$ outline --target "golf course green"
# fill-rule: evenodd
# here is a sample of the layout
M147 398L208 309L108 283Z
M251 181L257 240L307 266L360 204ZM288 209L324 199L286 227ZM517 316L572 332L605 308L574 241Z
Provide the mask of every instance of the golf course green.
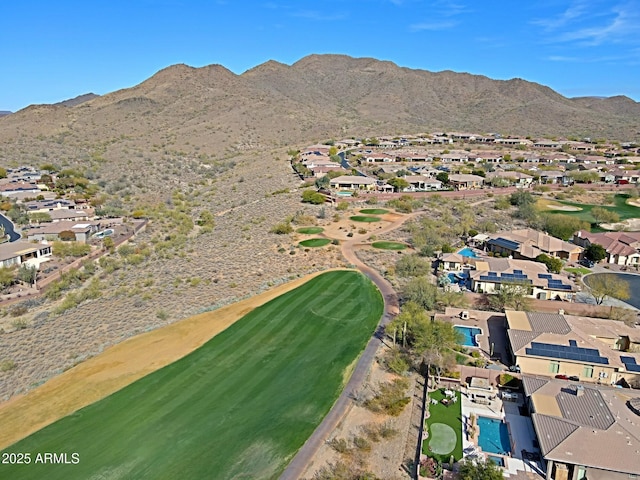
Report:
M331 239L325 238L313 238L299 242L299 246L300 245L304 247L311 247L313 248L325 246L331 243Z
M342 390L346 374L371 337L383 312L383 301L378 289L365 277L356 271L334 271L323 274L252 311L191 354L133 383L117 392L50 425L4 450L2 458L15 458L10 452L29 454L29 464L0 464L0 477L10 479L200 479L225 478L248 479L277 478L326 414ZM67 464L37 462L47 453L66 454Z

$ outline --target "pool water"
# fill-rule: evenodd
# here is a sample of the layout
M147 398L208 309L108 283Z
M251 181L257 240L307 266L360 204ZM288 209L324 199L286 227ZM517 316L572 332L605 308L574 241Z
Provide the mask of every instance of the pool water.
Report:
M484 452L504 455L511 453L511 447L507 425L502 421L495 419L479 416L477 420L479 431L479 438L478 443L480 447Z
M489 455L487 456L488 460L489 460L493 462L497 465L501 467L504 467L505 465L504 458L499 456L491 455Z
M482 334L482 329L473 327L461 326L457 325L453 327L456 331L462 334L463 338L461 345L468 347L478 347L479 345L476 339L476 335Z
M467 247L463 249L457 252L461 255L464 257L476 258L478 257L477 255L471 248Z

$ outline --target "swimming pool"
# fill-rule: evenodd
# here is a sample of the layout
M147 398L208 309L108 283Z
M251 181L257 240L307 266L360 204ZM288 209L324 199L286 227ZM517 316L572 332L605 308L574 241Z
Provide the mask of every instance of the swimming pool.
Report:
M496 419L478 416L477 421L479 430L478 443L480 447L484 452L504 455L511 453L511 447L508 429L506 423Z
M471 248L467 247L457 252L459 254L463 256L464 257L477 258L478 256Z
M455 325L454 329L463 335L463 340L461 345L468 347L478 347L479 345L477 341L476 336L482 334L482 329L478 328L465 326Z
M493 462L497 465L501 467L505 467L505 465L504 458L499 456L493 455L487 455L487 459Z

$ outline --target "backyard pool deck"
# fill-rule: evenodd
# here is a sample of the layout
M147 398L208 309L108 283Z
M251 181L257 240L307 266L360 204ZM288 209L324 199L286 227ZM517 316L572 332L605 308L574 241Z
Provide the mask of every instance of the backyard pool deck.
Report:
M505 465L504 470L510 476L516 476L520 472L528 472L545 479L545 472L541 461L534 461L523 458L523 450L527 452L540 452L533 444L536 437L530 417L520 415L519 407L524 405L521 392L517 402L503 402L498 396L487 405L479 404L472 402L466 388L462 386L461 405L463 424L463 450L468 451L471 447L482 456L492 455L502 457ZM471 414L478 416L496 419L506 422L508 427L512 451L510 455L499 455L483 452L477 444L478 433L474 442L470 441L467 428Z

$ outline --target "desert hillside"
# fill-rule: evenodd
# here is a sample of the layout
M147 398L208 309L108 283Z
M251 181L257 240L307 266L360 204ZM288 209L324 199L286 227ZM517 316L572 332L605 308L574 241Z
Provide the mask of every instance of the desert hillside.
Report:
M522 80L497 81L481 76L449 72L432 72L400 68L392 63L334 55L311 55L290 66L271 61L238 75L217 64L197 69L184 65L169 66L135 87L99 96L89 94L55 105L34 105L0 119L0 166L53 164L61 168L76 168L100 186L102 204L115 212L140 211L152 221L133 246L147 253L143 262L133 265L114 253L114 263L97 271L102 295L58 314L52 301L40 299L23 302L25 328L10 328L15 317L6 316L8 328L0 329L0 353L16 363L16 369L0 373L0 401L22 392L125 337L253 293L300 274L342 264L337 247L314 251L291 248L292 239L270 232L271 227L288 216L316 218L322 209L300 204L299 181L290 168L286 151L332 138L452 130L538 136L586 136L637 141L640 129L640 105L625 97L568 99L544 86ZM214 215L213 229L202 229L195 224L205 210Z

